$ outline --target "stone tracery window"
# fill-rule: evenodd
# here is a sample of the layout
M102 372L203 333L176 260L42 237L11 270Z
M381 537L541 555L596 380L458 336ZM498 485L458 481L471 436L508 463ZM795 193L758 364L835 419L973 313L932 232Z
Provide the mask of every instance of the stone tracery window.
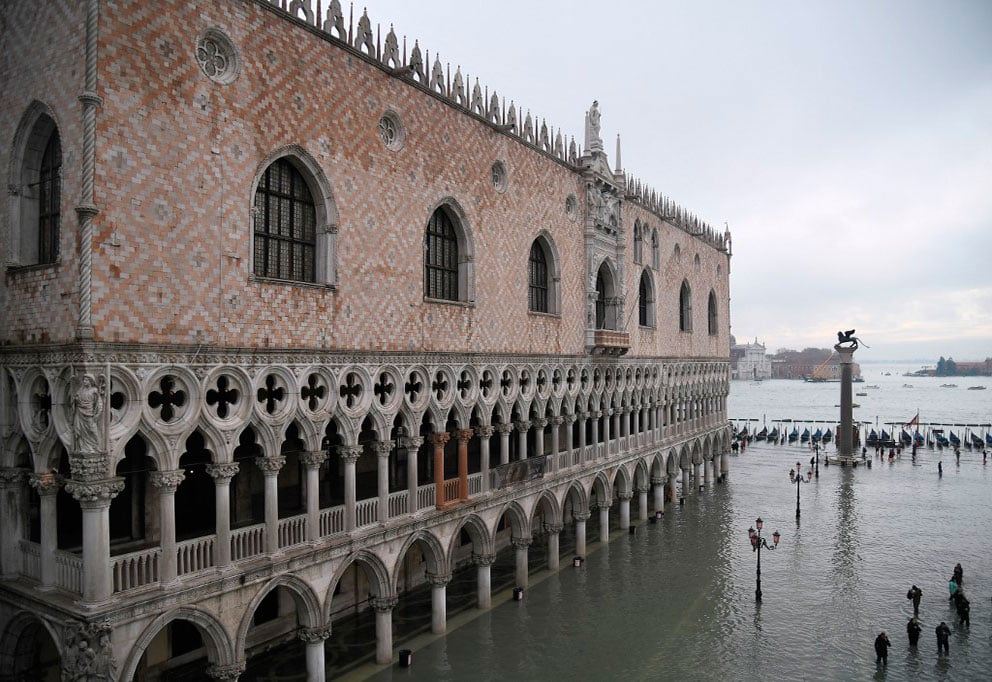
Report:
M458 276L459 272L459 248L458 239L451 216L443 208L439 208L432 214L427 227L425 245L425 295L429 298L455 301L459 300Z
M254 206L255 211L254 242L254 273L260 277L312 283L317 281L317 221L314 201L302 173L284 157L273 162L265 171L256 190Z

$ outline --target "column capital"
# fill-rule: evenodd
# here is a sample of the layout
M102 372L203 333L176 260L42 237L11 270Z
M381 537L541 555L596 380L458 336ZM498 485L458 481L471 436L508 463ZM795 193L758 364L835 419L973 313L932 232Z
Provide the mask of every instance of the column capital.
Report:
M501 434L506 434L510 433L513 429L513 425L508 423L501 423L494 426L495 430Z
M514 548L518 550L523 549L528 549L532 542L532 538L525 538L511 537L511 543Z
M483 425L485 426L480 426L475 429L480 438L490 438L493 434L495 430L492 425Z
M430 443L436 447L437 445L444 446L449 442L450 438L450 433L444 432L438 433L432 433L429 437Z
M549 421L547 418L539 417L532 420L532 424L541 429L545 428L548 425Z
M11 488L16 488L23 482L28 479L30 473L28 469L20 468L0 468L0 489Z
M29 484L42 496L55 494L63 484L62 477L54 472L47 472L40 474L31 472L28 477Z
M274 457L255 457L255 463L265 476L275 476L284 465L286 461L286 458L282 456L278 456Z
M81 507L85 509L97 509L103 507L109 508L112 499L124 489L126 483L122 477L97 481L85 481L66 480L65 485L66 490L79 502Z
M240 466L238 462L225 462L221 463L210 463L206 465L206 471L215 481L215 483L228 483L239 471Z
M611 501L602 501L598 502L594 508L601 512L604 511L608 511L612 505Z
M457 439L461 444L462 442L467 443L474 436L474 431L471 427L467 429L463 429L456 432Z
M548 524L547 527L548 532L556 535L560 533L564 528L563 524Z
M388 597L370 597L369 601L371 606L376 613L384 613L391 612L394 607L398 604L398 598L394 596Z
M426 579L429 584L434 587L445 587L450 581L452 576L449 574L435 574L428 571L426 573Z
M151 485L163 492L170 493L174 493L185 477L185 472L182 470L168 470L166 471L154 471L149 473L149 481Z
M298 458L300 462L309 468L316 468L322 465L327 460L327 454L325 450L315 450L313 451L306 451L299 453Z
M424 441L424 437L420 436L410 436L405 439L405 448L410 449L418 450L423 445Z
M581 511L579 512L573 512L573 518L577 521L588 521L592 514L588 511Z
M513 423L516 430L521 432L525 432L529 430L531 426L531 422L527 421L518 421Z
M566 414L561 417L570 424L570 425L574 423L579 419L578 415L573 413L574 414Z
M565 418L562 416L555 416L550 420L553 425L557 427L562 425L565 421Z
M581 411L574 414L577 419L587 419L592 417L593 413L588 411Z
M651 490L650 486L638 486L634 488L634 492L641 494L648 494Z
M478 566L491 566L496 560L496 556L491 554L472 554L472 561Z
M207 676L213 679L222 681L229 680L236 681L244 671L245 667L244 663L240 662L228 665L209 665L205 671Z
M629 501L633 496L632 492L628 491L618 493L618 498L622 501Z
M604 416L604 412L602 411L592 411L588 413L592 418L597 419L598 419Z
M609 409L603 411L602 414L606 416L612 416L617 413L618 413L618 410L614 410L613 408L607 408Z
M306 643L322 642L330 638L332 631L332 625L326 625L314 627L300 627L297 631L296 635L298 639Z
M377 441L374 446L376 453L379 458L388 458L394 447L395 443L391 440L386 440L384 441Z
M363 447L360 445L347 445L343 446L339 446L337 449L340 459L347 463L355 463L361 455L363 451Z

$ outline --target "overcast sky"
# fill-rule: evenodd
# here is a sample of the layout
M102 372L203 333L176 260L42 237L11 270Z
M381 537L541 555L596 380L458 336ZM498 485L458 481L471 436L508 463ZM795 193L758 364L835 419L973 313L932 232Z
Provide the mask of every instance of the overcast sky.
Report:
M603 137L612 163L615 137L621 135L626 172L668 195L716 227L728 221L733 235L731 324L738 341L759 339L770 348L832 345L837 330L854 328L871 349L859 351L858 360L935 360L940 354L962 360L992 357L992 0L749 0L563 1L367 0L371 22L406 36L464 73L582 142L584 113L595 98L601 104Z

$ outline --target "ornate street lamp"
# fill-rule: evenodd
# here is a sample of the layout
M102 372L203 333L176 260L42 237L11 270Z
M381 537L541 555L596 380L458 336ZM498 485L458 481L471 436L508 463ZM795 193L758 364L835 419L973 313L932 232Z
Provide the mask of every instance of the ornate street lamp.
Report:
M773 551L778 545L781 537L778 531L773 533L773 545L768 545L766 539L761 537L761 531L763 527L763 521L759 516L755 521L756 531L754 527L748 528L748 534L752 547L752 552L757 551L756 586L756 602L761 602L762 595L761 586L761 580L760 557L762 547Z
M804 480L801 470L801 463L797 461L795 469L790 469L789 475L790 479L790 482L795 483L797 487L797 499L796 514L797 520L800 516L800 483L809 483L813 476L812 470L808 471Z
M819 476L819 451L820 447L819 442L814 443L815 456L815 477L818 478Z

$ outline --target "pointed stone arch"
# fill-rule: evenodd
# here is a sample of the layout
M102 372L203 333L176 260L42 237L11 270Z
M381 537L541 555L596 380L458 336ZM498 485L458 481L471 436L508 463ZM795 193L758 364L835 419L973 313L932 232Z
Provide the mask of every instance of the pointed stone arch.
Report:
M264 584L245 608L234 642L237 655L241 658L245 658L245 645L255 612L264 598L273 591L281 587L286 589L293 597L296 607L301 627L309 628L318 627L325 623L319 597L308 583L294 574L287 573L279 576Z
M329 622L334 592L336 587L346 570L353 565L360 564L370 577L370 590L376 597L385 597L393 594L389 591L392 583L389 572L381 558L377 555L367 550L360 550L341 564L334 573L329 583L323 606L323 622Z
M495 553L494 539L489 528L483 520L475 514L470 514L462 519L452 535L446 556L447 566L454 566L454 559L461 531L464 530L472 540L475 553L481 555L491 555Z
M158 633L171 622L177 620L185 620L196 626L202 637L209 662L216 666L234 665L237 661L230 636L220 621L214 616L197 608L187 607L180 607L157 617L147 626L132 647L122 669L120 680L133 680L139 662L147 647Z
M0 679L15 679L15 675L20 671L15 670L16 664L16 654L20 638L33 626L39 626L51 638L53 645L60 657L63 656L62 638L53 625L33 611L20 611L7 624L0 636Z
M436 575L446 575L449 571L448 555L438 538L432 533L426 530L420 530L407 537L399 551L391 573L391 585L393 594L397 592L397 587L395 583L400 573L400 567L410 549L418 543L427 549L423 554L427 562L427 571Z
M511 535L514 537L530 537L531 530L530 525L530 517L518 502L515 500L501 507L499 514L495 518L494 524L491 529L492 536L495 537L499 519L506 515L509 520L511 529Z

